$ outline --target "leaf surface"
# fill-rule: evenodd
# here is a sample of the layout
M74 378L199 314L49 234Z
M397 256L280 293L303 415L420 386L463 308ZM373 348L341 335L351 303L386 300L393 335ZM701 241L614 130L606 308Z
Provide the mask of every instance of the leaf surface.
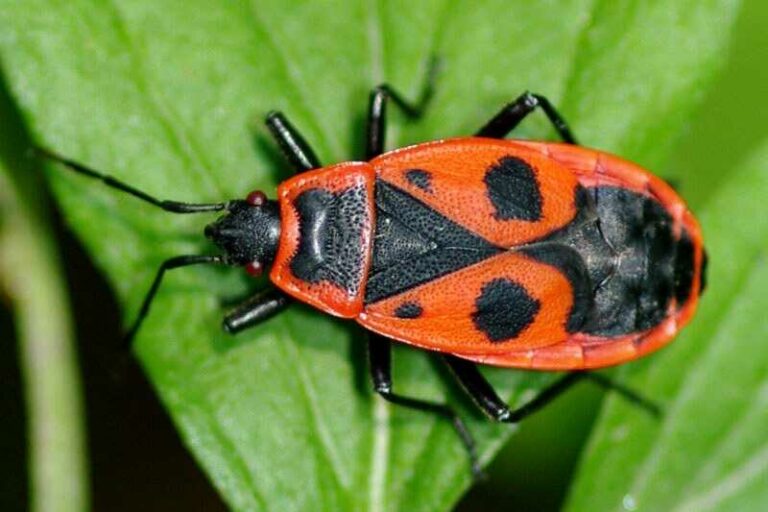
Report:
M423 121L408 124L391 108L390 146L474 132L503 104L527 89L548 95L561 108L583 141L652 164L660 163L721 60L738 1L664 2L570 0L554 2L464 1L347 1L286 3L277 1L129 0L97 1L5 0L0 10L0 50L5 74L36 141L161 197L198 202L242 196L256 187L270 190L287 175L285 166L259 124L267 110L282 109L327 162L361 157L367 91L384 80L414 98L419 91L429 55L438 55L444 63L433 105ZM232 270L199 268L171 272L138 339L137 353L186 442L229 504L239 510L439 510L449 508L470 483L466 457L451 427L424 414L389 407L369 391L361 331L301 306L233 339L219 330L223 301L245 296L259 286ZM212 251L198 234L204 221L200 216L174 217L57 170L50 173L66 216L111 281L125 308L126 319L132 318L159 262L172 255ZM471 412L467 402L424 355L401 349L395 353L395 387L402 393L454 402L468 418L486 462L514 429L492 425ZM514 404L551 380L551 376L491 369L486 373ZM552 136L539 114L522 125L517 134L532 137Z

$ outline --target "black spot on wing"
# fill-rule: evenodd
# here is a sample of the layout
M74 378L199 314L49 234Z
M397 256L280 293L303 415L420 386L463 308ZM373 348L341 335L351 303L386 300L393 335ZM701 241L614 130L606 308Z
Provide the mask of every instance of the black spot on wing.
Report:
M541 305L539 301L528 294L524 287L509 279L499 278L485 284L475 302L476 311L471 315L475 326L486 335L491 342L498 343L514 339L533 322L540 309Z
M432 174L428 171L421 169L410 169L405 171L405 178L409 183L426 192L431 193L433 192L432 185Z
M497 220L515 220L538 221L542 215L542 198L534 169L526 162L519 158L511 156L505 156L487 170L484 179L487 189L488 196L496 211L495 216Z
M423 313L423 309L421 305L417 302L409 301L401 304L397 307L394 313L397 318L406 319L414 319L420 317Z

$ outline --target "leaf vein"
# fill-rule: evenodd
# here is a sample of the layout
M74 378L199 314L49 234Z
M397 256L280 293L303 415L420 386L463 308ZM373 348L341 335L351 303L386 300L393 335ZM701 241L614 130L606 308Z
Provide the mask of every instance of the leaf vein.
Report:
M729 477L721 481L707 492L693 497L675 509L681 512L700 512L717 508L724 501L752 482L768 469L768 442L761 447L760 451L731 473Z
M156 113L156 117L179 155L189 163L189 171L196 173L204 182L203 190L216 190L216 197L224 197L223 189L214 177L213 167L206 157L193 136L187 134L181 122L174 118L172 111L166 104L166 100L163 94L151 85L146 68L144 64L144 59L132 38L119 7L114 0L109 0L113 14L113 24L129 53L133 68L136 72L135 83L139 89L142 97L147 99L150 109Z
M321 453L331 466L336 481L341 484L343 489L348 490L351 484L349 473L344 470L342 461L329 430L323 419L324 417L321 413L317 397L314 392L309 373L296 341L296 333L289 319L284 323L289 331L287 338L291 341L286 345L291 352L292 360L296 362L296 367L302 392L303 401L312 421L312 425L318 436L325 451Z
M390 463L391 416L390 405L382 397L374 396L372 400L374 427L373 448L371 452L371 467L369 481L369 511L374 512L381 512L386 510L385 501L386 494L385 489Z

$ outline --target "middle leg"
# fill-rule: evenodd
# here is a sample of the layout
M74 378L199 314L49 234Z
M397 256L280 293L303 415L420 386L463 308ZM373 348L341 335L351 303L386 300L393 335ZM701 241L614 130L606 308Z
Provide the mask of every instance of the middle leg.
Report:
M504 107L475 134L480 137L503 138L531 113L537 108L541 108L560 136L566 143L577 144L576 140L564 119L547 98L541 95L525 92L514 101Z
M428 64L427 77L419 99L416 103L410 103L399 93L387 84L382 84L373 89L370 95L367 125L367 142L365 158L369 160L383 153L385 148L386 128L386 111L387 101L390 100L403 111L406 116L413 119L420 118L434 93L434 86L439 61L433 57Z
M421 399L400 395L393 391L391 368L391 340L370 332L368 345L370 369L375 391L388 401L399 405L417 410L436 414L450 421L458 434L469 456L473 475L476 478L480 478L482 474L478 458L474 439L463 421L454 410L447 405Z

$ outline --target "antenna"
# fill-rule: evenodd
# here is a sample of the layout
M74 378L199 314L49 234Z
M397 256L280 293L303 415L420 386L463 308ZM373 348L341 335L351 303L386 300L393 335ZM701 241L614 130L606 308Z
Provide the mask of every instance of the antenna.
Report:
M229 210L230 201L218 203L190 203L158 199L138 189L112 177L42 147L34 147L34 152L44 158L62 165L74 172L102 182L106 185L135 197L169 212L182 214L187 213L194 213Z

